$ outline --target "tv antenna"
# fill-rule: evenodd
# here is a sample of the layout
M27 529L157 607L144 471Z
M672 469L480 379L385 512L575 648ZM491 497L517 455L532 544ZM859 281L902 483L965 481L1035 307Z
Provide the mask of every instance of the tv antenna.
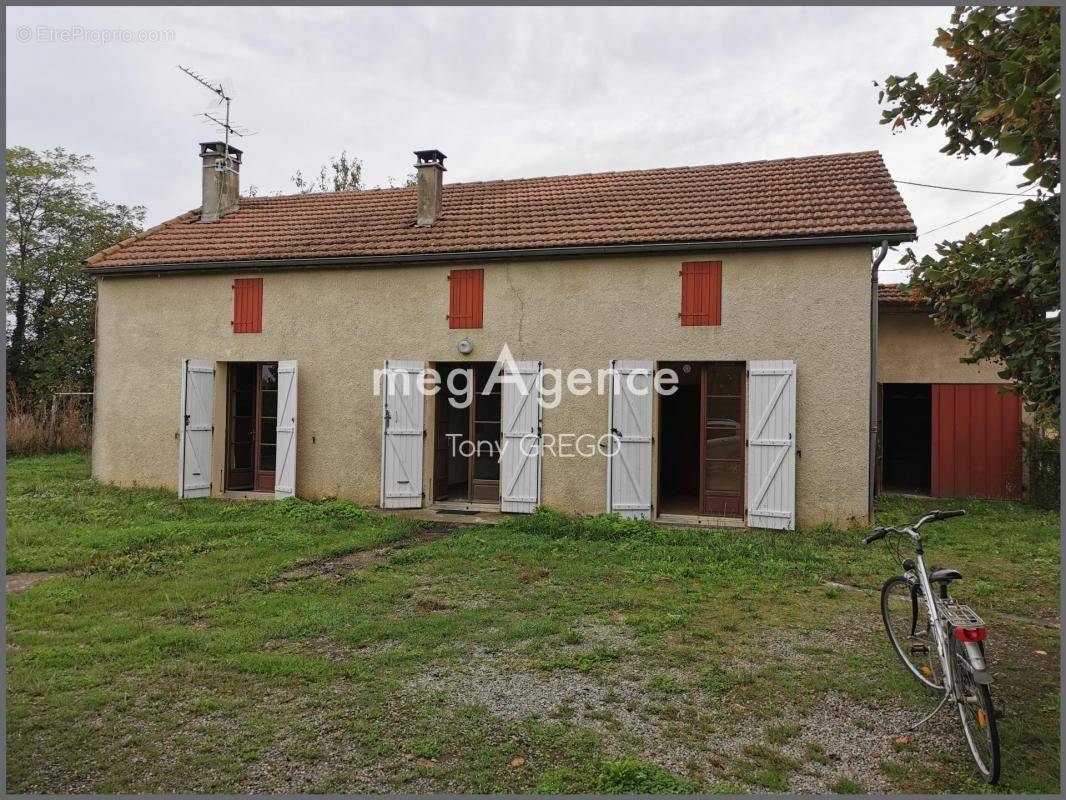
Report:
M222 83L215 84L209 81L188 67L177 65L180 70L219 97L219 104L225 104L224 118L220 119L215 115L205 112L199 115L222 128L225 134L224 147L224 163L228 165L229 147L229 139L231 135L242 137L256 135L242 127L231 123L230 118L230 110L232 98L226 91Z

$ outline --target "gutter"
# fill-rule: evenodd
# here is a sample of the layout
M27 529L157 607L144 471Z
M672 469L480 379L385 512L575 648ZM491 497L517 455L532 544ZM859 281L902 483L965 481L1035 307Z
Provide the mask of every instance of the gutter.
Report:
M789 237L743 240L717 240L636 244L551 247L449 252L279 259L260 259L132 265L117 267L88 267L84 272L94 276L191 272L309 268L346 268L445 263L562 257L567 258L620 255L680 253L715 250L768 249L780 247L859 244L872 245L912 241L917 237L910 231L873 234L848 234L802 237Z
M870 412L869 429L870 433L869 450L868 518L871 525L874 521L874 499L876 487L877 445L879 433L878 428L878 381L877 377L878 355L878 318L879 312L878 289L878 268L888 253L889 242L886 238L881 243L879 252L874 257L871 270L870 329L871 340L870 347Z

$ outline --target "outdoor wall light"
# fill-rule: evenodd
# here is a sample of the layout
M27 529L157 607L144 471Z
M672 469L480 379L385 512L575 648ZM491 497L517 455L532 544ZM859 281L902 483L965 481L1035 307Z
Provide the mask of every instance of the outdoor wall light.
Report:
M468 355L472 352L473 348L473 344L469 340L464 338L458 342L457 347L460 354L464 355Z

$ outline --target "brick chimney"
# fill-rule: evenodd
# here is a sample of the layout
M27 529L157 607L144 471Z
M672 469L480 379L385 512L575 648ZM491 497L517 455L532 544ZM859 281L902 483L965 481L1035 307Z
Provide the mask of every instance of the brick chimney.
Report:
M202 208L200 222L207 223L216 222L226 215L239 209L239 173L242 155L242 151L231 145L227 147L224 142L200 143L200 156L202 160Z
M445 170L443 163L446 156L438 150L414 151L417 160L415 166L417 177L418 201L416 227L429 227L439 218L441 210L443 174Z

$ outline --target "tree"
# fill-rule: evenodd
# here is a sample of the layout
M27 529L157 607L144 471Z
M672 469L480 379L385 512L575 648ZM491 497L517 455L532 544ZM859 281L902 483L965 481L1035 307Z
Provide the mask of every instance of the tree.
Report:
M321 166L318 177L306 180L299 169L291 179L300 193L325 192L358 191L362 189L362 178L363 164L361 160L355 157L349 158L345 150L339 157L332 157L329 164Z
M97 198L92 184L82 179L93 171L91 157L72 154L60 148L38 153L24 146L6 149L7 243L7 341L8 381L25 399L43 399L60 388L89 392L92 386L92 364L95 330L95 281L83 273L86 257L141 230L145 209L107 203Z
M1060 267L1059 198L1060 176L1060 10L1056 7L958 6L947 29L939 29L933 44L945 51L951 61L922 81L915 75L887 77L878 101L886 106L880 122L900 129L921 124L943 128L948 141L940 152L963 157L992 153L1010 157L1010 165L1025 167L1023 186L1035 192L1018 211L957 241L936 244L936 254L917 259L909 249L902 260L914 269L909 287L932 303L934 321L970 343L969 363L989 358L1002 363L1001 377L1013 381L1042 421L1058 422L1060 390Z

